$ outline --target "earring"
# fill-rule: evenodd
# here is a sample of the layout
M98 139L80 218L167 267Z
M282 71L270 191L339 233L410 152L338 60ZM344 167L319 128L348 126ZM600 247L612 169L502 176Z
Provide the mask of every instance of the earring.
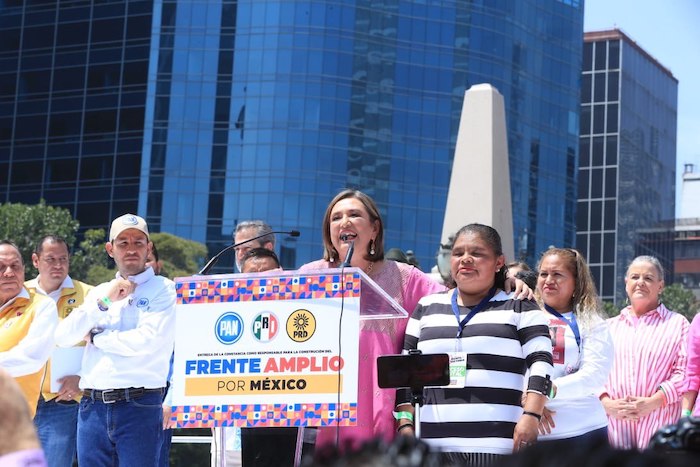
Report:
M369 247L370 246L369 250L369 254L373 256L375 254L374 241L372 238L370 241Z

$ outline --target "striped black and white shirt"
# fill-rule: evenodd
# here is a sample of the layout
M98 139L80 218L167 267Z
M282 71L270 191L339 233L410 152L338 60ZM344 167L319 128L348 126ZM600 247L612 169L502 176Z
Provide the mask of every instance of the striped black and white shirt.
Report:
M500 290L465 326L458 337L459 326L451 305L453 290L427 296L420 300L407 325L403 351L419 348L424 354L462 352L466 353L466 382L464 388L426 388L424 405L420 414L422 439L438 450L446 452L476 452L498 454L512 453L514 428L522 413L521 398L524 387L537 392L545 391L546 377L552 374L552 347L545 315L533 301L514 299ZM397 391L397 404L410 403L410 394L404 391ZM470 312L469 308L460 306L460 321ZM524 379L527 369L531 370L526 387Z

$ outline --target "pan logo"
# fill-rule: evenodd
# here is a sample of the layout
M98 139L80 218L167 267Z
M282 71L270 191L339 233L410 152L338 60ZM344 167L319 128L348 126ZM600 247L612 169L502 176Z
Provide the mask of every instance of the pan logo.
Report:
M313 335L316 329L316 320L313 314L307 310L303 309L298 309L291 314L287 320L286 325L286 330L289 337L296 342L304 342L310 339Z
M268 342L272 340L277 336L279 329L279 320L272 312L262 312L257 315L254 320L252 326L252 331L255 338L261 342Z
M215 325L215 335L220 342L227 345L233 344L239 340L243 334L244 327L242 318L236 312L228 312L219 317Z

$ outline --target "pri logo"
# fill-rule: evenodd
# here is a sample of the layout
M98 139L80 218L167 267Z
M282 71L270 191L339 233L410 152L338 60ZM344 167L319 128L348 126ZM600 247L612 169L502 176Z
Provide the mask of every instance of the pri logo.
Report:
M257 315L254 320L252 326L253 334L256 339L261 342L268 342L272 340L277 336L279 329L279 320L272 312L262 312Z
M310 339L313 335L316 329L316 320L313 314L307 310L303 309L299 309L292 313L287 320L286 329L288 335L294 342L304 342Z
M222 315L217 321L215 327L215 334L218 340L225 345L229 345L233 344L239 340L243 334L244 327L242 318L236 312L229 312Z

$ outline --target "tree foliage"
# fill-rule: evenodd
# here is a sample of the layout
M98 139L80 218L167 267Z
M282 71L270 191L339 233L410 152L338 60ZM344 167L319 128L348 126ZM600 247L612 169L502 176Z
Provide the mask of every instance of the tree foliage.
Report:
M620 310L613 302L603 301L603 310L605 314L609 317L612 317L617 316L620 312Z
M86 231L78 245L75 245L79 224L72 216L69 210L48 205L42 200L38 205L28 205L20 203L12 203L0 204L0 239L10 240L19 247L25 263L25 275L28 280L38 274L31 261L31 255L39 239L44 236L50 234L65 238L72 250L70 274L73 278L95 285L111 280L115 274L115 264L105 251L106 233L105 229L91 229ZM207 249L204 244L165 233L153 233L150 238L157 246L160 258L163 263L162 275L172 278L193 275L203 265L207 254Z
M700 307L700 304L692 291L681 284L675 283L677 284L667 285L664 289L661 296L662 303L669 309L685 316L690 320L694 317Z
M159 254L159 258L162 263L162 270L161 274L170 278L189 276L197 272L204 263L207 253L207 249L205 245L199 242L189 240L167 233L152 233L151 240L156 246Z
M71 258L71 277L94 285L111 280L114 276L114 266L113 262L106 252L104 245L106 236L104 229L90 229L85 232L83 239L75 250Z
M32 265L31 256L39 239L46 235L56 235L65 239L70 246L74 244L79 226L78 221L74 220L69 210L63 208L46 205L45 201L41 200L39 204L33 205L28 205L20 203L12 203L0 204L0 239L12 241L20 248L25 265L25 272L26 278L36 277L37 271Z

